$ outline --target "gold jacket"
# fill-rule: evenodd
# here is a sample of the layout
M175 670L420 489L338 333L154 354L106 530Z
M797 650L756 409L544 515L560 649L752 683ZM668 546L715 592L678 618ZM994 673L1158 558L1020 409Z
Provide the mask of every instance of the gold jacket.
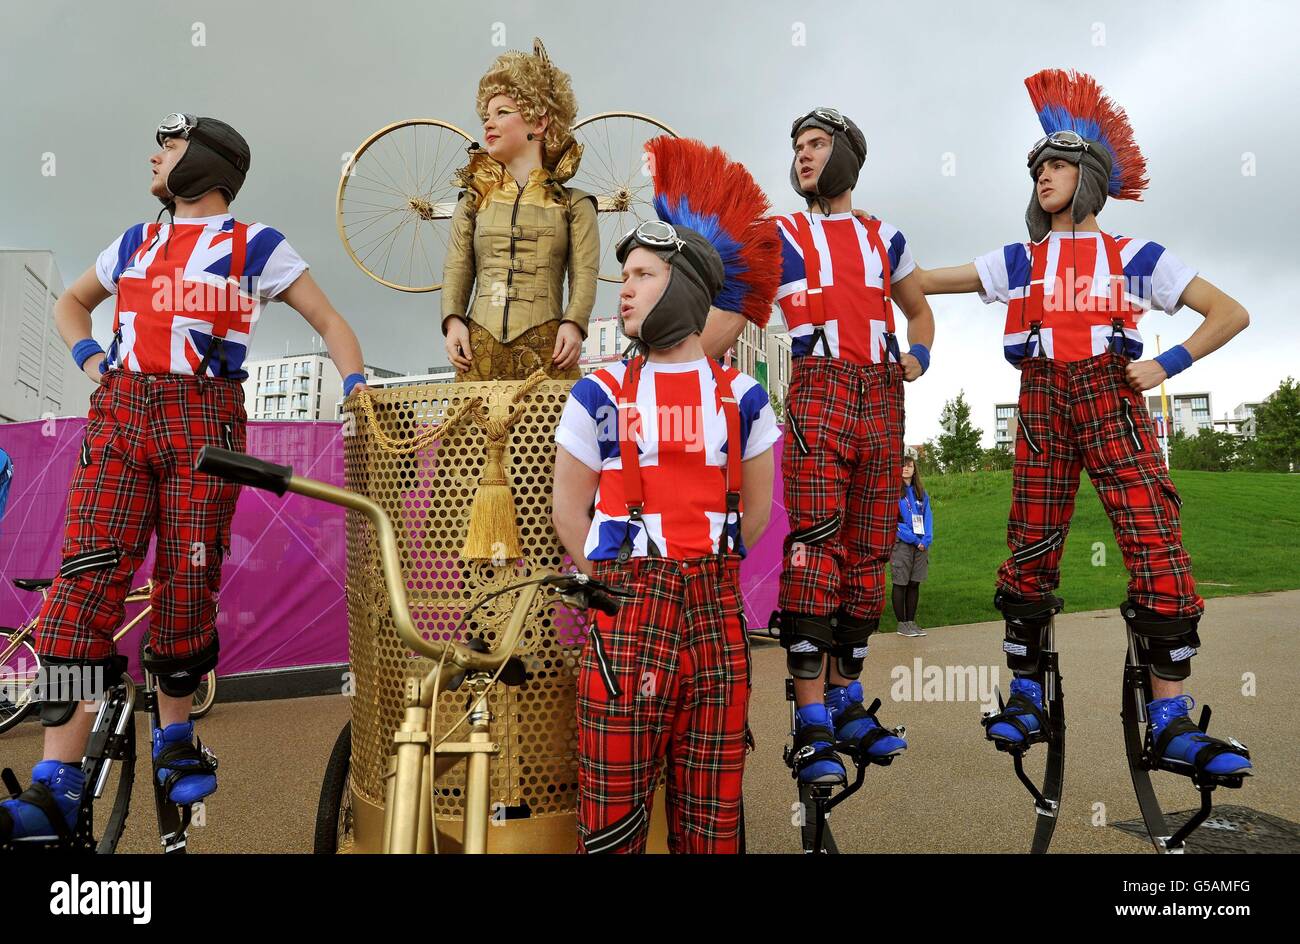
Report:
M599 258L599 238L595 196L562 185L576 173L583 147L573 141L551 169L535 168L521 190L504 165L492 158L483 147L471 146L469 164L457 174L465 189L454 211L443 276L441 309L443 334L449 317L456 316L479 323L501 342L508 343L531 328L555 319L575 323L585 337L595 300ZM567 275L568 303L564 306L563 287Z

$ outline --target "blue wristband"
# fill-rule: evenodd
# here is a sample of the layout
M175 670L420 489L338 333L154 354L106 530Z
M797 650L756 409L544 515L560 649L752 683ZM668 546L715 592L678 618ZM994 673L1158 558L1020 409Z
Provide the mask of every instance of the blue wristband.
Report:
M1165 371L1168 378L1172 378L1192 365L1194 359L1182 344L1175 346L1155 358L1156 362L1160 364Z
M930 363L930 353L928 348L922 344L911 344L908 353L915 357L919 363L923 374L927 371Z
M355 386L366 383L366 378L364 374L360 373L354 373L349 375L344 379L343 384L345 398L350 395Z
M76 343L71 352L72 357L79 369L84 369L84 363L92 356L105 353L98 343L91 338L86 338Z

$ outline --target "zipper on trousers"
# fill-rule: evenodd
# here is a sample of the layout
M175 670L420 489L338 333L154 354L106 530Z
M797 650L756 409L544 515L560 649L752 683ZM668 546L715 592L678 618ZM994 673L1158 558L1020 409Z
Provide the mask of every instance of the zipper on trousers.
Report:
M1131 402L1126 399L1122 400L1124 418L1128 429L1128 434L1132 441L1135 449L1139 452L1143 451L1143 445L1137 430L1136 422L1133 416Z

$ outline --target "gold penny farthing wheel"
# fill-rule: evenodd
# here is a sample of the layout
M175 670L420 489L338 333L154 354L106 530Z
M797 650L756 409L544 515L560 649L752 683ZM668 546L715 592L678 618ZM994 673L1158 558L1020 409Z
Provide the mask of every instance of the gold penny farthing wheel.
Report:
M653 207L653 182L643 149L648 140L665 134L676 137L676 132L664 123L646 115L630 112L604 112L578 120L573 129L574 137L584 148L578 173L567 184L596 196L601 249L599 277L604 282L622 282L621 269L615 257L615 245L621 237L643 220L656 217Z
M420 118L396 122L378 130L362 143L344 168L337 194L336 215L339 234L351 258L366 274L385 286L405 292L431 292L440 288L451 219L460 189L453 179L456 170L466 162L465 147L473 140L460 128L438 119Z

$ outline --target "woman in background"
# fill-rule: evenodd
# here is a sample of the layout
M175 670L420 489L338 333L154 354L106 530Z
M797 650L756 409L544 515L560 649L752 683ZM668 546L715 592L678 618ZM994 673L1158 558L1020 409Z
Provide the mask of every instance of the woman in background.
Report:
M900 635L917 637L927 635L915 622L920 584L928 575L928 550L933 538L931 501L923 486L913 456L904 456L902 467L903 490L899 502L899 521L897 527L897 537L891 557L892 581L892 603Z

